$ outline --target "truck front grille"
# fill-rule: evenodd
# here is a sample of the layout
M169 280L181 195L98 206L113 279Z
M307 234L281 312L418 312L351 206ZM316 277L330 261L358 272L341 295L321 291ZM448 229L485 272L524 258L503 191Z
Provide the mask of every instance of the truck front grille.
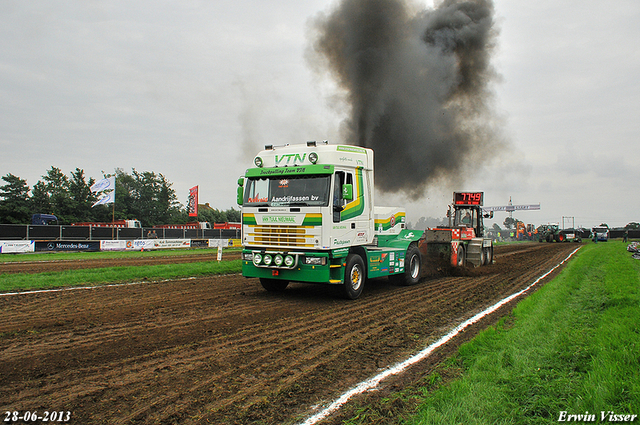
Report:
M283 248L288 247L314 247L316 243L316 236L311 233L315 226L298 226L276 225L248 225L248 230L245 234L245 246L252 246L275 247Z

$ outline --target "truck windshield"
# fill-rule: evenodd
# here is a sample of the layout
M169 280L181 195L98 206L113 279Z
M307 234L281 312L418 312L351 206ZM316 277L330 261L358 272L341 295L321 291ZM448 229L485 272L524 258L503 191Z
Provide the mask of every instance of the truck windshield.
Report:
M244 204L248 206L324 206L328 205L330 185L330 175L325 175L321 176L296 176L261 178L249 178L245 187L244 200Z

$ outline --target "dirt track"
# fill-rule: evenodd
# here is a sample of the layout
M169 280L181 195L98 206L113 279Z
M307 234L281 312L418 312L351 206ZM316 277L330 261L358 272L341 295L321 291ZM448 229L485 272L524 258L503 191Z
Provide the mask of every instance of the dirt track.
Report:
M331 400L355 384L420 349L454 325L505 296L524 287L565 258L577 244L530 244L498 248L495 265L471 271L465 276L452 276L426 280L413 287L392 287L385 279L368 282L361 298L355 301L342 300L327 286L293 284L282 294L266 293L255 280L235 275L182 281L15 296L0 297L0 411L71 411L73 424L180 423L215 423L264 424L294 423L311 413L314 406ZM333 423L331 417L322 424Z

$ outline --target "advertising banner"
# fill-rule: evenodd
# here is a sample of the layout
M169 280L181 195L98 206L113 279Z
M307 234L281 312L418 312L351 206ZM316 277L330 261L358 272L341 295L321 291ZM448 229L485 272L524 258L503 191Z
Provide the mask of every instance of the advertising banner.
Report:
M212 248L219 247L226 248L237 247L241 247L241 240L239 239L209 239L209 247Z
M103 251L120 251L125 250L125 245L126 241L116 240L101 240L100 243L100 250Z
M189 190L189 195L188 212L190 217L197 217L198 213L198 186L196 186L190 189Z
M222 247L228 247L229 245L229 239L210 239L208 240L209 244L209 248Z
M90 188L91 192L93 193L97 193L102 192L108 190L115 190L115 176L111 176L113 177L105 178L99 180L93 184Z
M153 244L153 249L167 249L186 248L190 248L190 240L180 239L156 239L151 241Z
M99 205L107 204L115 202L115 176L112 177L101 179L91 186L90 190L94 193L101 194L101 198L92 205L92 207Z
M35 241L35 251L40 252L44 251L53 252L82 251L100 251L100 241L41 241Z
M0 241L0 253L20 253L35 252L35 245L34 241Z
M191 239L191 248L205 248L209 247L209 245L208 240L200 239Z
M156 249L154 244L155 240L101 240L100 243L100 251L134 251L149 250Z
M155 249L154 240L150 240L146 239L148 240L132 240L126 241L126 250L130 251L131 250L137 251L144 250L150 250Z

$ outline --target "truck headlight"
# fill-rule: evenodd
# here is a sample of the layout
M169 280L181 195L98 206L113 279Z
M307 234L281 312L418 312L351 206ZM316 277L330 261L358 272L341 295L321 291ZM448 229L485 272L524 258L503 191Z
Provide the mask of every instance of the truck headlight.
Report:
M263 259L265 265L269 266L272 262L273 259L271 255L267 254L266 254Z
M259 253L255 253L253 257L253 262L255 265L259 265L261 263L262 259L262 255Z
M274 262L276 266L280 266L282 265L284 260L282 256L283 255L277 254L274 258Z
M243 259L247 261L253 261L254 254L252 253L254 252L247 252L243 253Z
M284 262L285 266L290 267L292 267L294 263L295 260L294 259L291 255L287 255L284 259Z

